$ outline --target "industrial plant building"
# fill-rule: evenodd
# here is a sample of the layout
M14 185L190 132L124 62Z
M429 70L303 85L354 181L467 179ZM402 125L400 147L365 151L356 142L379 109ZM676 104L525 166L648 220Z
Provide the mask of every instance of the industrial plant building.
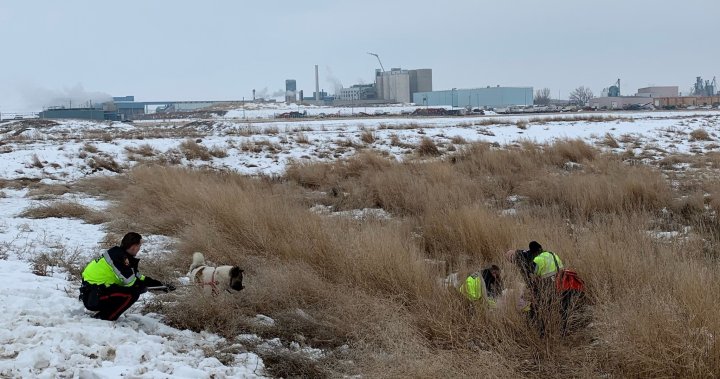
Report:
M467 89L455 89L439 91L425 92L418 92L413 94L413 102L417 105L442 106L492 108L514 106L528 106L533 104L533 87L494 87Z
M676 98L679 94L679 86L657 86L640 88L634 96L620 96L620 80L618 79L617 83L609 88L602 91L605 96L591 99L588 104L591 108L598 109L620 109L652 107L657 107L655 99L662 98Z
M148 113L148 108L152 106L157 106L156 111L161 113L174 112L190 112L209 107L215 105L227 103L235 103L239 101L152 101L136 102L134 96L124 96L122 97L113 97L112 101L95 104L89 104L85 107L67 108L63 106L50 107L39 113L39 117L45 119L74 119L119 121L136 119Z
M400 68L393 68L389 71L376 70L375 86L378 98L390 102L405 103L409 103L413 101L413 94L420 92L428 92L432 91L432 69L404 70Z
M336 100L343 101L375 100L378 98L376 88L374 84L357 84L347 88L342 88L336 95Z
M296 80L293 79L289 79L285 81L286 85L285 86L286 89L285 94L285 102L289 104L297 102L297 93L296 95L297 87Z

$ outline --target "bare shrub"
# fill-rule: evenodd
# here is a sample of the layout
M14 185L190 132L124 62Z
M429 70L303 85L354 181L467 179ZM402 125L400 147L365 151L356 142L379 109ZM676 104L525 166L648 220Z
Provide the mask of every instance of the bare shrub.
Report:
M242 142L240 146L240 150L245 151L247 151L257 153L261 153L263 149L261 145L256 144L253 140L247 140Z
M87 159L86 161L89 167L94 171L98 171L105 170L110 171L116 173L122 172L123 168L113 157L106 155L96 155Z
M371 144L375 142L376 138L374 134L371 130L364 130L362 133L360 138L363 143L367 144Z
M690 141L711 141L713 140L709 134L705 129L699 129L701 128L693 130L690 134Z
M456 145L462 145L467 144L467 143L466 139L461 136L457 135L458 136L454 136L451 138L451 142Z
M601 144L610 148L620 148L620 146L618 142L610 133L606 133L604 138L601 143L603 143Z
M390 137L390 142L391 146L400 146L401 144L399 137L397 134L392 134Z
M304 133L300 132L295 135L295 141L299 144L309 144L310 142L308 136Z
M435 143L431 138L427 137L423 137L420 142L416 150L419 155L424 156L437 156L441 155L440 151Z
M48 252L44 252L34 255L30 260L32 267L32 271L35 275L42 276L50 276L54 273L54 269L58 268L64 271L68 274L68 280L78 280L81 276L84 262L80 250L69 250L64 246L56 246Z
M125 151L130 154L137 155L141 156L146 158L153 157L158 154L158 151L149 144L143 144L136 147L130 146L125 146Z
M569 139L567 140L560 140L545 148L548 155L557 165L562 165L569 161L574 162L593 161L599 152L594 148L580 139Z
M254 141L255 145L274 153L282 150L282 147L278 144L273 142L268 139L262 139L262 138Z
M190 160L194 160L199 159L199 160L208 161L212 159L212 156L209 151L208 148L203 145L201 145L191 139L187 139L179 145L179 149L184 155L186 159Z
M355 141L350 138L345 138L343 139L338 139L334 141L339 147L348 148L357 148L361 147Z
M266 127L263 131L263 134L274 135L279 134L279 128L276 126L268 126L270 127Z
M220 158L224 158L228 156L228 154L227 150L221 147L216 146L210 149L209 148L209 152L213 157Z
M90 143L85 143L83 146L82 150L88 153L94 154L99 152L99 149L94 145Z
M515 124L519 129L523 130L527 129L528 125L528 121L526 120L518 120Z

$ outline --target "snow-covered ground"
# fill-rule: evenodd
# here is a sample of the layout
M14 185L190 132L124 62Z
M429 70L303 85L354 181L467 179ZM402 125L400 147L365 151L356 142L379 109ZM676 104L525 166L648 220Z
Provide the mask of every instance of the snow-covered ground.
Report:
M124 170L143 160L163 160L186 166L210 166L250 174L279 174L292 161L328 161L350 156L362 149L379 150L399 159L416 156L414 147L423 138L430 138L445 152L468 142L482 141L504 145L523 141L548 142L561 138L580 138L606 149L618 151L632 150L639 155L647 148L660 153L699 153L717 150L720 136L720 111L622 113L581 115L446 117L431 118L397 117L320 120L245 121L236 109L223 119L207 120L183 120L177 123L158 121L129 124L65 120L43 125L24 122L0 123L0 180L26 179L70 183L87 175L114 175L107 167ZM67 280L67 273L55 268L42 277L32 273L38 269L31 264L38 255L56 252L75 254L85 261L97 255L104 233L101 225L90 225L74 219L31 219L20 217L22 211L41 202L26 196L28 191L4 188L0 194L0 297L4 310L0 315L0 377L43 378L186 377L190 378L255 377L264 375L262 360L252 352L236 353L232 364L224 364L210 353L220 346L238 346L234 351L243 351L243 339L227 341L216 335L174 329L163 324L160 315L139 313L142 303L153 295L147 294L117 322L96 321L87 315L77 297L77 283ZM210 149L225 151L206 160L187 158L180 145L188 140ZM97 199L68 194L61 198L99 209L108 205ZM162 251L165 242L163 236L150 236L145 249ZM577 118L601 115L620 118L605 121L562 120L557 117ZM370 209L342 216L383 218L388 216ZM699 129L708 133L703 139L690 133ZM257 109L258 112L278 112L274 109ZM97 164L109 160L116 166ZM316 212L327 213L331 210L317 208ZM264 343L269 346L280 342L272 340ZM328 109L314 108L320 114ZM616 140L610 144L607 135Z
M43 254L59 253L69 257L77 253L83 262L101 253L98 245L104 234L99 226L86 224L79 220L54 218L35 220L19 217L18 213L37 202L26 197L27 190L5 190L0 202L0 282L0 301L4 305L0 316L0 378L109 378L126 377L149 378L245 378L262 377L264 367L260 357L249 352L235 354L233 365L225 365L208 353L216 350L216 346L232 347L235 341L227 341L217 335L175 329L163 324L159 315L151 314L141 315L138 311L151 294L142 295L141 300L116 322L108 322L91 318L77 298L78 283L69 281L66 273L56 268L44 276L33 274L43 268L33 267L33 258ZM65 196L66 200L97 207L105 206L94 199ZM143 249L153 251L162 238L150 237ZM239 352L245 350L240 343L236 343Z
M432 138L442 149L468 142L482 141L504 145L527 140L542 143L564 138L580 138L592 144L607 144L607 135L617 140L619 150L633 149L638 155L645 148L661 149L667 153L701 152L717 148L720 131L720 111L686 111L676 112L597 113L565 115L449 117L428 118L406 117L355 119L265 121L223 120L185 120L181 122L145 121L134 125L119 123L98 123L83 121L60 121L53 127L22 127L22 123L15 122L0 124L0 138L5 142L0 148L0 177L9 179L22 178L36 178L69 181L97 173L95 162L111 159L121 167L132 166L140 157L130 151L143 146L152 148L152 157L174 160L183 165L206 166L229 169L246 174L281 174L289 162L329 160L347 157L362 148L383 151L399 159L412 156L414 147L425 137ZM179 148L181 142L199 139L202 146L226 151L228 156L202 161L185 159ZM708 139L695 139L689 134L696 129L704 129L710 134ZM618 117L618 119L602 121L582 120L583 117ZM363 133L371 133L374 141L362 140Z

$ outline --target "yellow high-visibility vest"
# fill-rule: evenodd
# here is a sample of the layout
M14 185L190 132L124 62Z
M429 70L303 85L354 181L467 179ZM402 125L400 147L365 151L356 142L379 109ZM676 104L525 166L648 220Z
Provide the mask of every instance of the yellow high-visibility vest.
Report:
M552 276L556 274L558 270L563 268L564 266L560 257L553 253L548 251L544 251L532 260L535 264L535 275L541 278L547 278ZM556 267L555 260L558 262Z
M83 280L91 284L109 286L114 284L116 285L128 287L133 285L137 279L144 280L145 276L137 272L132 276L128 278L124 277L117 268L113 265L112 260L106 251L102 256L90 262L85 268L82 273Z
M469 300L474 301L478 301L482 300L487 302L491 306L495 306L496 304L494 299L490 298L487 294L487 290L484 281L480 272L476 272L467 277L463 284L459 287L459 291L465 295Z

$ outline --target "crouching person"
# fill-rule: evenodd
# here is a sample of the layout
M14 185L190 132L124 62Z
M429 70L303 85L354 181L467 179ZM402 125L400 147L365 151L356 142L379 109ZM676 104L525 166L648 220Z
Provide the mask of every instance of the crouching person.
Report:
M493 265L478 272L470 274L460 286L459 291L472 301L481 301L492 308L496 307L496 300L502 293L501 269L497 266Z
M166 292L176 289L171 285L165 285L159 281L143 275L138 270L139 259L136 257L142 244L142 237L139 233L130 232L123 237L120 246L116 246L103 253L100 257L91 261L82 272L83 281L80 290L80 299L88 310L97 312L93 318L112 321L117 320L120 315L136 302L141 294L147 291L148 287L159 287Z

